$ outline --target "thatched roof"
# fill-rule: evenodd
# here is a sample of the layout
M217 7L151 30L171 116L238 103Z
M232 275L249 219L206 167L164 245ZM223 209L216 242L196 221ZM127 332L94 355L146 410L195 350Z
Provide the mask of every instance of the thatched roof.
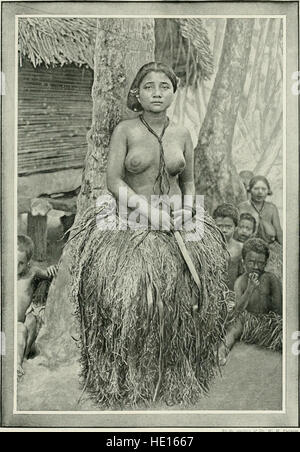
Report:
M97 24L97 19L73 18L19 18L19 48L20 64L22 64L22 58L27 57L35 67L43 63L47 66L61 65L72 63L80 66L85 64L93 69L94 52ZM198 80L209 79L213 72L213 58L210 48L210 44L206 30L201 19L155 19L156 59L169 64L183 81L192 84Z
M172 66L177 75L181 78L183 82L192 85L198 81L210 79L214 71L213 61L213 57L207 32L200 18L191 18L187 19L156 19L156 59L164 62Z
M213 56L210 47L210 42L208 38L207 32L203 25L203 21L198 18L193 18L189 19L184 19L176 20L179 24L180 31L183 38L187 40L191 45L193 49L191 53L191 58L194 65L194 70L199 72L199 77L205 80L210 78L212 75L214 70L213 61Z
M94 52L97 24L96 19L74 18L19 18L19 40L18 38L20 65L22 65L22 58L27 57L35 67L41 64L48 66L53 66L73 63L79 66L85 65L93 68L94 58Z

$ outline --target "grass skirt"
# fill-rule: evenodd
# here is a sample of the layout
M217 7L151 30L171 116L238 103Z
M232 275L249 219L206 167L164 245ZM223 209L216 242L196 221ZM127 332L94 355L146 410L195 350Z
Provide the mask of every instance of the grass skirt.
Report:
M95 219L100 208L93 207L86 211L74 227L72 238L73 245L72 294L81 328L81 350L82 382L84 387L98 404L108 407L134 407L141 403L147 406L155 400L167 403L191 404L209 390L210 383L219 368L216 350L225 337L226 305L228 290L225 284L226 256L225 244L211 217L205 216L205 233L201 240L194 242L186 241L185 232L181 233L200 278L202 289L200 293L187 267L173 234L157 231L132 231L98 230ZM120 221L115 215L109 214L109 221ZM199 308L196 312L193 308L196 303Z
M275 351L282 351L282 339L283 335L282 331L283 327L282 317L279 315L273 312L266 314L255 314L244 311L239 317L243 324L243 332L240 340L248 344L254 344Z

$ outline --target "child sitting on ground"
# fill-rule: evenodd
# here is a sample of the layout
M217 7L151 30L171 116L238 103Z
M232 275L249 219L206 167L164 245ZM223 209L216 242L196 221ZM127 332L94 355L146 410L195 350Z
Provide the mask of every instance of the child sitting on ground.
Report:
M248 213L242 213L240 216L238 225L234 234L234 239L242 243L244 243L255 235L256 227L256 221L254 217L250 214Z
M241 268L241 259L242 249L243 245L239 242L234 239L233 236L238 223L239 216L237 208L231 204L226 203L217 207L213 214L213 217L217 225L223 233L227 243L227 247L230 257L228 260L228 287L230 290L234 290L234 284L239 275L242 273Z
M18 305L17 309L18 315L18 366L17 370L19 378L25 373L22 367L24 359L28 359L31 349L43 323L43 317L47 295L48 293L50 282L57 272L57 267L53 266L49 267L45 270L31 264L31 260L34 252L34 245L32 241L28 236L22 235L18 235L18 258L17 281L17 295Z
M224 344L220 347L219 352L220 364L225 365L227 352L233 347L234 343L240 339L245 342L263 346L275 350L281 350L282 346L282 287L278 278L273 274L265 271L269 256L269 247L262 239L256 238L251 238L244 244L242 254L245 271L236 281L235 286L236 304L233 315L233 319L230 323Z

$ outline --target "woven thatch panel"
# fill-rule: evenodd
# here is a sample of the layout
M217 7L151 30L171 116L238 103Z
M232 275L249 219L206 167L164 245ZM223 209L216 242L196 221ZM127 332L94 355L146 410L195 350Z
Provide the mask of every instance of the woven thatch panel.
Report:
M19 18L18 22L19 28L18 27L19 34L18 38L19 58L20 66L22 66L24 59L28 58L35 67L45 63L46 67L52 66L69 64L73 63L79 66L88 66L93 68L94 62L94 49L96 36L97 20L89 18L40 18L27 17L29 18Z
M77 168L82 167L87 149L86 135L91 125L92 113L92 101L91 94L93 79L93 70L85 68L79 68L74 65L67 65L63 67L48 68L41 66L35 68L27 61L19 70L18 143L18 171L20 175L53 171L69 168Z

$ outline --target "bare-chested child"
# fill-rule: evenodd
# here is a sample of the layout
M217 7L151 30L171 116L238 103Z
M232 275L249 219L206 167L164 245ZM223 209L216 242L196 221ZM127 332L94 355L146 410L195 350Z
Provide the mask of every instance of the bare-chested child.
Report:
M256 238L251 238L244 244L242 254L245 269L245 273L238 278L235 284L235 290L236 300L235 313L236 319L230 327L226 336L225 344L220 347L219 352L220 363L224 365L226 361L227 352L233 347L234 343L240 339L244 331L245 322L242 313L254 314L257 318L264 314L274 313L282 315L282 287L278 278L273 274L265 271L269 256L269 247L262 239ZM266 336L273 337L273 332L269 321L262 325L262 329L266 328L270 329L262 331L262 337L266 338Z
M242 213L240 216L237 228L236 229L234 235L234 239L238 241L238 242L245 243L246 241L254 236L256 231L256 221L254 217L250 214L248 213Z
M36 266L32 265L31 261L34 250L34 245L32 241L28 236L22 235L18 235L18 258L17 281L18 316L18 376L21 377L24 373L23 366L23 360L27 358L41 326L42 322L43 313L45 306L37 306L32 303L32 299L36 282L39 280L46 280L50 281L55 275L57 270L56 266L52 266L44 270Z
M241 261L242 249L243 245L239 242L233 238L234 233L238 223L239 216L237 208L231 204L226 203L217 207L213 214L216 224L220 229L224 235L227 243L227 247L230 257L228 261L228 288L233 291L234 287L234 284L236 280L241 273Z

